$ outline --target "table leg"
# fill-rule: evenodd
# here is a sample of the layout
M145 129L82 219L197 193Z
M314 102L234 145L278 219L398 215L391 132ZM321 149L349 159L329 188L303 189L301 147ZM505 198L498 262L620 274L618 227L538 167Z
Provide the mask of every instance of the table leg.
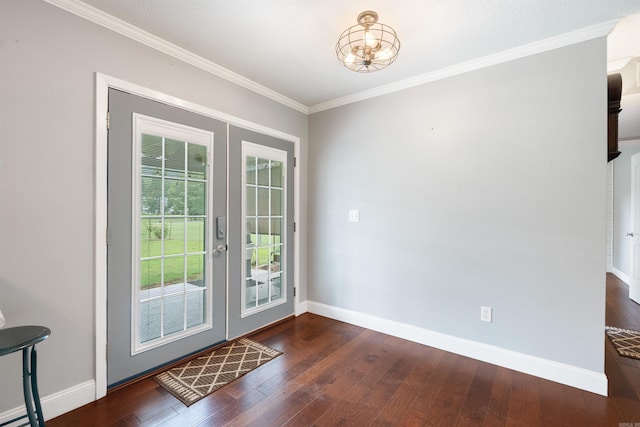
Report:
M31 387L39 426L45 426L39 394L37 382L37 355L35 345L31 348L31 370L30 374L31 380Z
M29 353L32 347L23 348L23 389L25 405L27 411L27 415L31 426L37 426L32 401L32 396L30 379L29 366Z

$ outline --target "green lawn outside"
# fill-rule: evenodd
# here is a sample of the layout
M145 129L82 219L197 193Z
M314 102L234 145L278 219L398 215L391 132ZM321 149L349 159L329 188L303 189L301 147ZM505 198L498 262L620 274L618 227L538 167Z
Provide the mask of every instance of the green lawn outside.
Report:
M182 283L184 281L185 227L184 218L165 218L164 256L183 255L165 259L164 284ZM141 233L140 256L144 258L162 255L162 240L157 236L161 236L162 226L158 218L141 218ZM186 254L204 251L204 219L187 219L186 228ZM141 289L159 286L161 279L161 261L157 259L141 261ZM204 279L204 254L187 255L187 280L193 281Z

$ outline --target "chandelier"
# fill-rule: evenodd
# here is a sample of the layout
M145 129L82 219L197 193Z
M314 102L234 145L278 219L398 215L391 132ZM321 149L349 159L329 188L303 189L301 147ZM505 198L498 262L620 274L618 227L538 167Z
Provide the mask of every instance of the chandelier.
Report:
M378 22L378 14L373 11L364 11L358 15L357 20L358 24L346 29L341 35L336 45L336 53L339 61L347 68L353 71L367 73L384 69L396 59L400 48L400 42L394 29Z

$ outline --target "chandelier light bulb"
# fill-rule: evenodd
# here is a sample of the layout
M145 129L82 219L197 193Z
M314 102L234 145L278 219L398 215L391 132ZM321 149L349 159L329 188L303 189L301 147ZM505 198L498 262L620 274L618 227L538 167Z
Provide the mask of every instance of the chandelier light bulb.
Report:
M364 38L365 42L365 45L371 48L375 48L379 44L377 39L373 33L367 29L365 29L365 34Z
M391 52L387 49L383 49L375 53L375 59L381 61L385 61L389 60L391 56Z
M351 53L345 57L344 62L345 66L352 66L354 65L356 60L356 56L352 53Z

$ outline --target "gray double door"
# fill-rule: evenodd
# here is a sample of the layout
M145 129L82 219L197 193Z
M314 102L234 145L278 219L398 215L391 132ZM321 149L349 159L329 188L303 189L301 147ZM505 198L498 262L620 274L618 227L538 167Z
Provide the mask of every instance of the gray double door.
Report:
M231 339L293 314L293 143L234 126L200 114L110 88L109 95L108 179L107 382L112 387L218 343Z

